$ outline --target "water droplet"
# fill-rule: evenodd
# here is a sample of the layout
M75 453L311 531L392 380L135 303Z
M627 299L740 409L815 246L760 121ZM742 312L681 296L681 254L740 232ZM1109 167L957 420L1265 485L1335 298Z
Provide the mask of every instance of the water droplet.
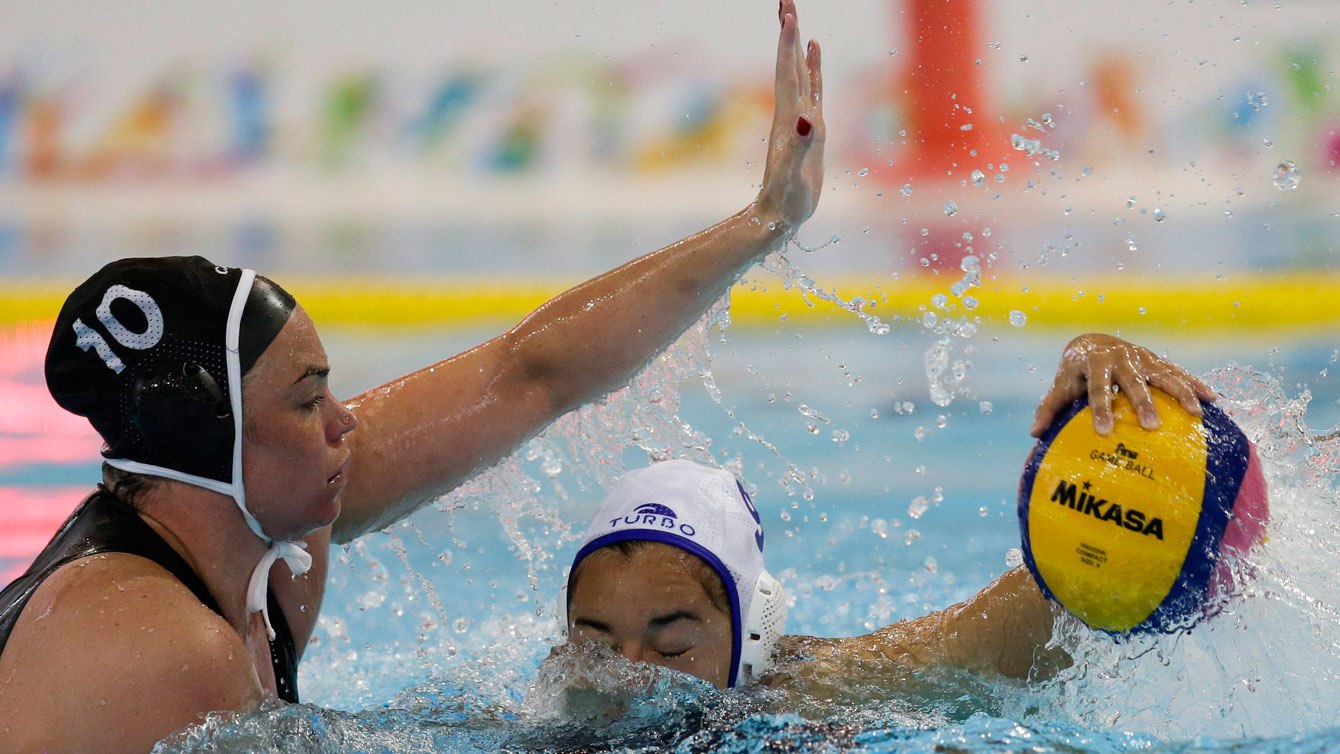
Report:
M1005 563L1007 568L1016 568L1023 564L1024 559L1022 550L1019 548L1010 548L1006 554Z
M1274 182L1276 187L1281 190L1292 190L1297 188L1300 182L1301 175L1297 166L1294 162L1286 160L1280 163L1275 169Z
M848 431L840 429L836 429L832 431L831 436L833 442L840 444L844 443L850 439L850 434Z
M1025 326L1027 319L1026 315L1022 310L1010 310L1009 317L1010 324L1017 328Z
M978 305L978 301L975 297L971 296L965 296L963 299L963 304L965 308L970 309L975 309Z
M937 293L932 296L931 303L937 308L944 309L948 302L947 296L942 293Z
M880 415L877 409L871 408L869 414L871 419L879 419Z
M1269 105L1268 99L1266 93L1262 91L1253 92L1247 91L1247 101L1254 111L1258 111Z
M958 208L955 202L951 200L944 205L944 215L952 217L958 212Z
M802 402L797 409L799 413L808 418L826 424L831 423L831 420L818 411L810 407Z
M870 172L868 168L861 168L858 172L858 176L863 177L868 176Z
M1040 154L1052 160L1059 160L1060 156L1060 151L1043 147L1039 139L1028 139L1016 133L1011 135L1011 143L1013 150L1025 152L1030 158ZM1001 166L1003 171L1005 166Z
M928 498L924 496L918 496L909 503L908 512L909 518L918 519L930 508L930 502Z
M984 172L980 170L974 170L971 174L971 180L974 185L980 187L984 186L986 177Z
M1155 208L1153 211L1153 215L1154 219L1158 222L1163 222L1166 218L1166 213L1160 208Z
M984 415L993 413L993 405L991 401L984 400L979 402L979 412Z
M900 194L905 197L911 196L913 192L913 188L911 184L905 184L900 190Z

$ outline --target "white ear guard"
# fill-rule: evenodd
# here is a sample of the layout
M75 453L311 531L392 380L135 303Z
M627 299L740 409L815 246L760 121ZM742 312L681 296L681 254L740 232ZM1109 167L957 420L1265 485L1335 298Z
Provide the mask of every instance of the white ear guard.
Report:
M560 635L565 639L569 638L568 601L568 583L569 575L565 573L562 585L560 586L555 613L559 621Z
M738 685L747 685L765 674L771 669L777 644L784 632L787 610L782 584L766 570L759 574L748 613L738 634L741 644L739 667L737 673Z

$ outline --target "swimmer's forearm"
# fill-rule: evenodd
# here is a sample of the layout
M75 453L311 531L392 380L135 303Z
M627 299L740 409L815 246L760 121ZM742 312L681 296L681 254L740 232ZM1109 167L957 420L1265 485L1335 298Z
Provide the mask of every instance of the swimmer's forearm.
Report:
M748 267L785 243L785 230L768 225L774 221L755 203L716 225L574 287L544 304L507 335L522 370L541 379L554 400L555 416L625 385L630 377L704 315Z
M1067 661L1063 653L1045 648L1050 638L1053 619L1050 605L1038 590L1026 569L1018 568L1005 574L969 599L939 611L911 620L904 620L862 637L842 640L842 651L854 660L882 657L908 669L952 668L1024 679L1048 675Z
M769 226L768 209L755 203L714 226L576 286L542 305L512 330L479 347L358 396L348 403L360 419L360 428L347 439L355 448L341 514L331 534L337 543L383 528L501 460L563 413L624 386L637 371L703 315L747 268L786 241L785 230Z
M1055 617L1052 604L1042 594L1027 569L1019 567L1004 574L971 598L947 609L944 635L946 660L952 666L976 672L989 672L1023 680L1050 676L1059 668L1069 664L1069 657L1059 649L1047 649Z

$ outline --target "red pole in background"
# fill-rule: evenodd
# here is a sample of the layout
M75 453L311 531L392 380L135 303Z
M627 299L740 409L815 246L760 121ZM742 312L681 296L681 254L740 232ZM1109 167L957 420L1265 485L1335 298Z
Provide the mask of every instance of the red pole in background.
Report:
M971 184L966 192L959 186L977 169L992 177L1009 158L1009 139L991 100L982 59L987 58L984 37L983 3L979 0L897 0L891 4L896 20L906 24L905 34L896 29L893 37L905 39L904 67L888 86L894 113L902 113L895 128L906 132L893 138L892 150L885 150L874 173L885 187L915 184L911 206L921 207L922 213L916 223L902 225L895 232L895 255L907 255L905 263L911 271L958 276L965 255L986 255L963 237L970 228L971 202L977 197ZM955 211L949 211L949 200L955 201Z
M911 178L946 179L952 171L955 178L972 169L998 163L1007 155L1008 141L1002 138L1001 126L984 83L984 66L978 62L984 55L981 3L977 0L904 0L910 54L901 87L896 81L892 92L895 102L903 103L906 120L905 144L894 152L894 169L885 172L894 182Z

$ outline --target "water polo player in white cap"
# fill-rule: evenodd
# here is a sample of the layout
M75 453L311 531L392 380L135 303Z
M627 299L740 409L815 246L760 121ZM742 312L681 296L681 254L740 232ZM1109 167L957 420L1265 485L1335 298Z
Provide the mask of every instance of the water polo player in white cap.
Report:
M903 670L944 667L1024 679L1048 674L1069 659L1057 649L1048 650L1054 611L1024 567L1008 572L963 603L862 636L839 638L784 636L786 604L780 583L764 569L765 535L758 512L743 486L727 471L677 459L627 473L602 503L577 553L558 605L573 651L587 644L607 647L630 661L649 663L691 674L724 689L758 681L826 695L843 686L864 668L877 674L871 682L896 683L908 676L889 672L888 660ZM1186 410L1200 414L1198 398L1213 399L1213 391L1190 374L1143 348L1103 334L1076 337L1066 348L1054 384L1038 409L1032 434L1046 430L1057 410L1088 394L1099 432L1111 431L1113 385L1131 397L1141 424L1150 430L1160 424L1149 393L1150 385L1170 393Z
M328 360L310 317L275 286L247 272L192 258L127 260L106 266L71 294L58 320L46 361L49 387L63 406L90 419L106 441L104 484L84 502L27 574L0 596L0 751L146 752L164 736L217 710L250 710L267 698L299 699L294 672L316 624L324 590L330 545L385 527L498 461L563 413L620 387L653 356L704 314L746 268L777 248L813 213L822 185L824 127L818 45L801 43L793 0L782 0L776 66L775 109L760 192L746 208L709 229L578 286L542 306L511 331L474 349L341 403L328 391Z

